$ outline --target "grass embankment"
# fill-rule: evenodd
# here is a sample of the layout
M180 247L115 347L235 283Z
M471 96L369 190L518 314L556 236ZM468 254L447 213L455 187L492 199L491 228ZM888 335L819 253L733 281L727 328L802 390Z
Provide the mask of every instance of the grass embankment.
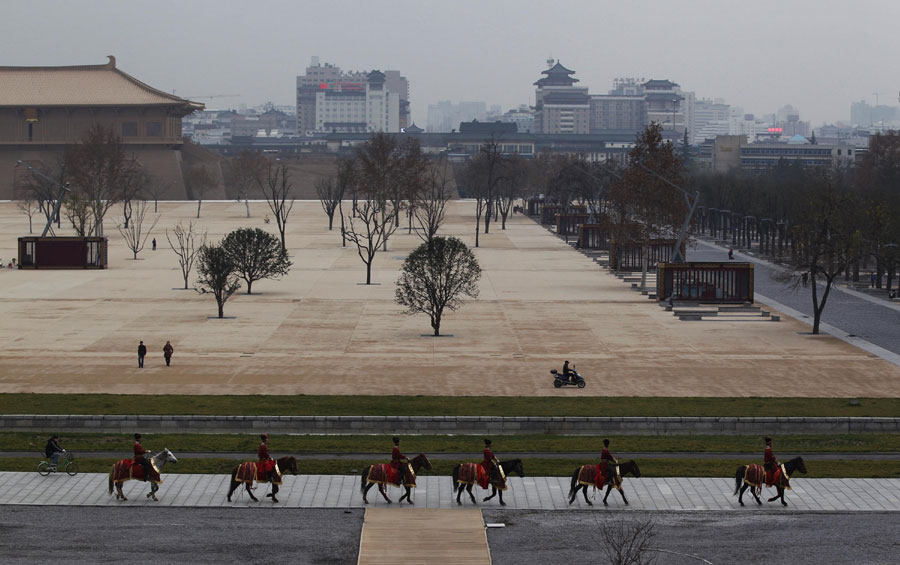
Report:
M722 452L725 456L714 459L646 459L638 461L643 475L649 477L669 476L730 477L738 466L749 462L726 454L759 451L760 438L752 436L621 436L614 438L615 452ZM301 474L357 474L365 465L388 460L389 436L320 436L276 435L269 442L274 455L293 453L299 458ZM166 467L166 473L230 473L238 461L216 458L215 451L244 451L252 461L258 444L257 435L148 434L143 437L143 444L152 450L167 445L177 456L180 451L211 451L206 459L181 459L178 464ZM785 457L797 454L836 452L900 452L900 436L886 434L817 436L819 435L777 436L778 453ZM496 437L495 442L499 454L515 452L599 452L602 447L602 437L524 435ZM131 442L127 434L65 434L62 438L63 445L75 453L81 472L107 472L114 460L109 458L90 459L78 457L79 451L121 451L123 458L129 454ZM893 461L817 461L808 463L809 477L876 478L900 477L900 463ZM470 452L472 461L480 459L480 437L464 436L405 436L403 446L407 454L426 453ZM34 451L34 458L0 458L0 471L34 471L48 434L22 433L0 433L0 451ZM578 464L596 462L586 454L584 461L551 459L541 455L523 458L529 476L568 476ZM335 453L371 453L370 457L360 460L304 458L304 452ZM456 461L432 459L434 470L429 474L448 475Z
M807 417L896 417L900 412L900 398L861 398L858 406L850 406L847 399L811 398L704 398L628 397L482 397L407 396L204 395L13 394L0 394L0 413L11 414L144 414L167 415L307 415L314 416L369 415L528 416L682 416Z
M697 435L693 436L618 436L613 439L613 452L718 452L727 453L762 452L761 438L757 436ZM304 453L372 453L376 459L390 454L391 440L389 435L272 435L269 445L272 453L293 454L302 459ZM897 452L900 458L900 436L889 434L859 434L855 435L779 435L776 439L777 453L834 453ZM143 443L149 450L167 447L177 454L183 451L244 452L251 456L255 453L259 443L258 434L161 434L143 433ZM511 435L494 437L494 446L498 453L519 452L587 452L598 453L603 449L601 436ZM402 446L407 454L426 453L471 452L473 457L479 457L482 447L481 436L461 435L405 435ZM76 453L90 451L122 451L125 455L131 451L132 440L129 434L94 433L86 434L62 433L62 446ZM42 453L49 433L11 432L0 434L0 451L33 451L37 454Z
M745 465L749 461L734 459L700 460L684 459L648 459L638 462L643 477L733 477L738 466ZM817 461L807 463L808 474L795 476L807 478L900 478L900 464L894 461ZM336 460L306 460L300 459L299 464L300 474L323 474L358 475L364 467L376 461ZM230 474L238 462L224 459L181 459L179 463L166 465L163 470L164 475L177 473ZM528 476L570 476L580 462L524 458L523 465ZM0 460L0 471L36 471L37 458L11 458ZM78 458L80 473L93 472L108 473L115 459L82 459ZM456 461L433 461L433 470L421 474L430 475L449 476ZM387 458L381 457L379 461L384 462Z

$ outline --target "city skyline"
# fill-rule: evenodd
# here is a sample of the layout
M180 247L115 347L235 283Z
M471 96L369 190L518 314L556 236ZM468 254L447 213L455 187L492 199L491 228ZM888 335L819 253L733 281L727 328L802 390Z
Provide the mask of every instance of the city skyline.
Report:
M889 54L900 50L900 40L893 34L861 33L877 21L888 21L900 16L900 6L865 0L855 3L852 12L838 2L802 0L785 3L762 0L749 11L736 2L712 5L697 0L648 8L635 3L574 1L557 4L551 12L540 2L456 2L453 6L419 2L300 4L275 0L253 3L195 1L184 5L169 1L120 3L103 0L86 4L46 1L8 3L0 38L7 66L102 64L107 54L116 56L122 69L162 89L217 107L254 106L268 101L289 106L295 101L296 80L314 56L348 70L397 69L408 78L413 122L424 125L428 106L442 100L476 100L509 108L534 103L534 83L550 58L562 61L591 92L607 92L616 77L629 76L672 80L700 98L719 98L758 115L773 113L788 103L800 110L801 118L816 125L850 119L850 104L862 100L874 105L896 105L900 80L881 71L894 68ZM40 26L26 25L39 18Z

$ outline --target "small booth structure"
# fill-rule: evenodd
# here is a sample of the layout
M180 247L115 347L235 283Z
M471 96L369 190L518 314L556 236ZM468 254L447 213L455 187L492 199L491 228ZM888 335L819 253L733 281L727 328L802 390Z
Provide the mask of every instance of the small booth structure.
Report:
M610 241L610 249L616 249L617 253L611 253L610 268L617 271L639 271L643 269L643 254L644 246L641 242L627 241L618 247L614 239ZM673 259L673 253L676 240L672 239L651 239L648 248L648 269L655 269L659 263L667 263ZM681 249L682 258L686 250L685 242L682 242Z
M671 296L673 301L688 301L710 303L742 303L754 301L754 264L744 262L712 263L698 262L689 262L685 263L661 263L657 265L657 296L659 300L665 300Z
M28 236L19 238L18 253L18 269L107 269L108 251L108 239L104 237L85 237L71 236L49 237Z

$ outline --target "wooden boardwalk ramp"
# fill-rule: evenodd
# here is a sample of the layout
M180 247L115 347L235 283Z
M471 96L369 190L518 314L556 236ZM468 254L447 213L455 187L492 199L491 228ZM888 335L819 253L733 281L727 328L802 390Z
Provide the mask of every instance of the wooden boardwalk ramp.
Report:
M396 564L402 552L403 560L421 563L439 563L443 565L471 564L490 565L491 561L481 510L466 509L368 508L366 512L361 535L358 565Z

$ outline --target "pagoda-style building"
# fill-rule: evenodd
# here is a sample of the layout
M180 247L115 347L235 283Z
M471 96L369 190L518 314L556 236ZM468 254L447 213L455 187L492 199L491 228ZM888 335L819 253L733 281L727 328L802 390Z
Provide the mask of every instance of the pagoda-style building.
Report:
M109 55L109 62L101 65L46 67L20 67L0 66L0 199L15 199L15 186L26 172L23 167L15 168L20 159L37 169L56 167L66 146L80 142L92 126L99 124L114 131L136 160L151 176L160 189L160 198L185 199L186 195L182 166L182 117L205 106L156 89L117 69L115 57Z
M563 66L560 62L548 59L549 68L541 72L545 76L536 81L535 129L537 133L570 134L586 134L590 132L590 98L587 87L574 86L579 80L572 76L575 72Z

